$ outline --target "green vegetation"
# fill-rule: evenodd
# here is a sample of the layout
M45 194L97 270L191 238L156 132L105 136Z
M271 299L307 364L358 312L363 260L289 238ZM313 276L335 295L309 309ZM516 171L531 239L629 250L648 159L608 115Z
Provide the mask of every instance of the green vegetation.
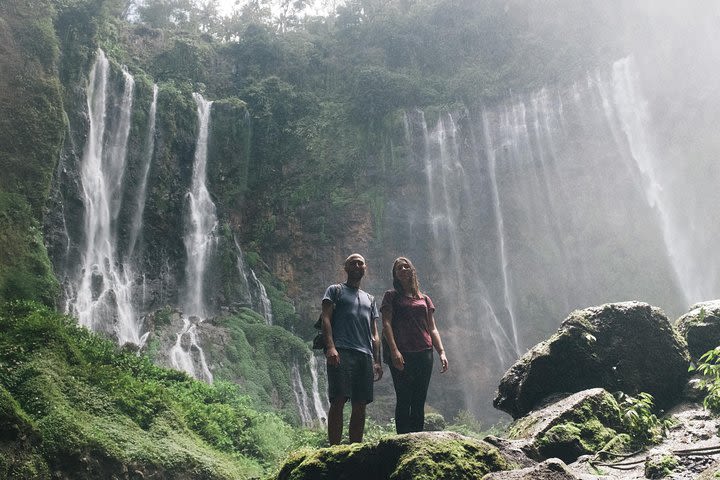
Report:
M310 353L306 343L280 326L267 325L261 316L248 308L241 308L237 314L214 319L214 323L226 330L229 338L223 345L216 345L214 341L205 350L218 366L214 371L217 377L234 381L240 385L244 394L250 398L255 405L264 405L272 408L294 424L300 424L289 371L296 364L302 376ZM309 372L305 372L306 380L304 384L309 385Z
M276 465L293 445L296 437L289 425L272 412L260 413L237 385L220 382L211 386L191 379L182 373L153 366L146 357L118 351L115 345L76 325L73 319L55 313L37 303L17 301L4 305L0 314L0 429L24 440L29 448L20 453L13 443L0 442L5 472L62 471L71 476L81 474L79 469L88 467L97 477L120 465L133 465L146 472L161 471L170 476L184 472L207 478L247 478L257 476L267 468Z
M619 405L622 412L622 420L626 433L629 434L636 446L645 446L659 443L666 435L667 430L672 424L672 420L668 419L661 419L656 416L654 412L654 400L652 395L641 391L636 397L625 395L621 393L619 396Z
M544 425L542 414L531 414L514 422L508 431L508 437L512 439L534 438L534 446L544 458L557 457L567 462L573 461L581 455L594 454L600 459L609 453L622 454L638 450L660 442L673 422L668 419L659 419L654 412L653 397L646 393L639 393L635 398L619 392L618 400L606 391L600 395L588 396L585 400L562 414L548 425Z
M720 346L706 352L700 358L696 370L705 377L701 381L701 386L707 393L703 401L704 407L715 413L720 412Z

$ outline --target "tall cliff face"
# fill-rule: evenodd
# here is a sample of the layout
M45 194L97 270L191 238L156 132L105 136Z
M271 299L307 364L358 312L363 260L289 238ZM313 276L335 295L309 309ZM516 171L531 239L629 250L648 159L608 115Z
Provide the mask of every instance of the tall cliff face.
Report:
M423 289L436 300L438 321L453 363L450 374L433 379L430 402L447 414L465 408L488 416L496 380L518 354L553 330L571 309L609 301L640 298L677 314L693 301L716 295L718 258L713 246L717 147L711 127L718 118L717 90L691 75L681 82L683 71L713 72L701 57L687 56L662 43L654 55L637 55L537 88L525 86L525 94L472 98L442 108L413 90L418 109L380 105L397 85L396 78L370 68L355 87L384 87L365 102L293 87L292 76L243 77L244 44L212 45L177 39L172 43L155 30L127 28L128 40L99 67L95 31L81 28L83 19L94 15L90 6L78 16L61 14L54 21L63 38L46 54L27 38L43 39L46 25L8 14L0 33L38 57L21 71L13 49L5 57L19 75L0 78L16 98L29 100L2 118L33 118L35 105L43 105L49 123L12 124L3 134L21 148L1 152L17 176L2 179L9 212L31 212L39 220L52 171L55 175L44 221L45 238L66 308L79 314L103 296L99 316L87 315L87 322L120 341L145 342L144 334L162 323L165 336L147 348L167 347L162 357L171 365L169 350L175 346L197 360L198 347L209 352L209 372L225 368L222 346L251 337L271 346L275 341L291 346L283 354L287 364L309 354L293 337L271 329L270 322L308 340L324 287L342 279L341 262L351 250L367 253L371 269L364 286L379 298L390 285L389 267L394 256L409 255L419 267ZM193 92L211 101L205 184L217 221L199 292L189 292L190 200L201 122ZM32 233L7 245L33 245L7 262L23 259L17 270L39 272L14 285L32 284L39 276L48 302L56 296L36 223L16 221L10 214L7 229ZM188 293L199 293L210 314L235 313L237 317L222 327L169 313L187 305ZM291 375L269 382L263 373L261 395L279 405L292 401ZM691 36L707 56L714 55L712 24ZM305 389L312 383L310 363L297 367ZM105 183L104 197L93 197L86 188L93 182ZM129 331L117 327L129 308L136 326ZM205 62L215 65L203 78L191 77ZM102 175L85 168L91 158L108 171ZM16 83L31 76L38 91ZM67 119L66 134L58 108L62 99ZM246 370L226 373L239 381L250 373ZM684 104L703 114L690 121ZM266 46L259 32L248 32L253 41ZM376 119L369 112L379 107L388 114ZM89 215L103 203L106 216Z
M47 3L41 1L30 19L21 2L7 1L0 8L0 37L3 47L0 51L0 168L3 172L0 181L0 269L0 299L33 298L51 305L57 292L57 284L52 275L41 236L41 224L51 176L64 134L61 86L56 73L59 49L52 22L52 10Z

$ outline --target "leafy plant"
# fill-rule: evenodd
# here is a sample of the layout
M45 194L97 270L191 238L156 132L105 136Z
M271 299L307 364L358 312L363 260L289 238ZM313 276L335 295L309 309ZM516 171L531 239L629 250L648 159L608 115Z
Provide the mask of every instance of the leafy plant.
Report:
M632 438L635 443L641 445L648 445L658 443L666 434L667 429L672 425L672 420L658 418L654 412L654 398L650 393L641 392L635 397L618 392L618 401L621 411L621 420L627 432Z
M705 408L716 413L720 411L720 345L702 355L699 360L697 366L693 369L704 376L700 383L700 387L706 391L706 395L703 402ZM700 316L701 322L704 318L704 310L701 310Z

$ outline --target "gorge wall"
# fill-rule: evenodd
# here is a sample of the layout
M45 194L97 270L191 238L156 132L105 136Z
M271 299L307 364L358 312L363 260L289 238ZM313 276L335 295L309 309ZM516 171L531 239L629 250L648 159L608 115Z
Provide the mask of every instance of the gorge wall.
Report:
M600 62L584 74L570 73L555 81L524 85L522 92L444 102L420 98L367 124L349 122L345 104L294 91L282 80L268 77L234 93L226 80L247 67L231 54L238 44L219 46L212 60L217 80L169 75L171 58L203 59L191 42L171 43L152 29L127 27L124 48L97 50L98 38L81 36L72 19L61 16L54 26L64 32L57 74L67 120L65 137L47 142L45 177L55 172L44 219L44 238L61 290L61 308L77 316L80 322L117 340L141 346L158 361L207 380L222 378L239 382L259 400L286 411L299 422L312 423L322 416L322 371L307 345L324 287L343 278L339 263L351 250L366 253L371 265L365 288L379 298L390 283L389 268L394 257L407 254L418 266L423 289L434 299L452 370L432 380L429 404L448 416L466 408L485 419L495 418L491 405L498 377L527 347L546 337L573 308L635 298L663 308L672 317L686 310L691 303L717 296L719 255L714 247L719 148L714 130L720 111L712 57L717 59L717 31L711 17L689 33L661 9L646 41L653 49L632 42L614 62ZM206 162L204 179L195 177L200 162ZM391 389L387 378L378 387L388 397ZM28 207L42 211L42 194ZM381 401L377 411L392 415Z

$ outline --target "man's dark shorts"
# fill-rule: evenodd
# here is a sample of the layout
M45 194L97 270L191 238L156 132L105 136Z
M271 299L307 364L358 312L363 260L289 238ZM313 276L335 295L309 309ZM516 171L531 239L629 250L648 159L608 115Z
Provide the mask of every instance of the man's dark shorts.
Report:
M374 377L372 357L362 352L351 349L338 349L340 360L340 364L336 366L327 366L328 386L330 402L336 398L341 397L350 398L352 403L371 403L373 400L373 383Z

